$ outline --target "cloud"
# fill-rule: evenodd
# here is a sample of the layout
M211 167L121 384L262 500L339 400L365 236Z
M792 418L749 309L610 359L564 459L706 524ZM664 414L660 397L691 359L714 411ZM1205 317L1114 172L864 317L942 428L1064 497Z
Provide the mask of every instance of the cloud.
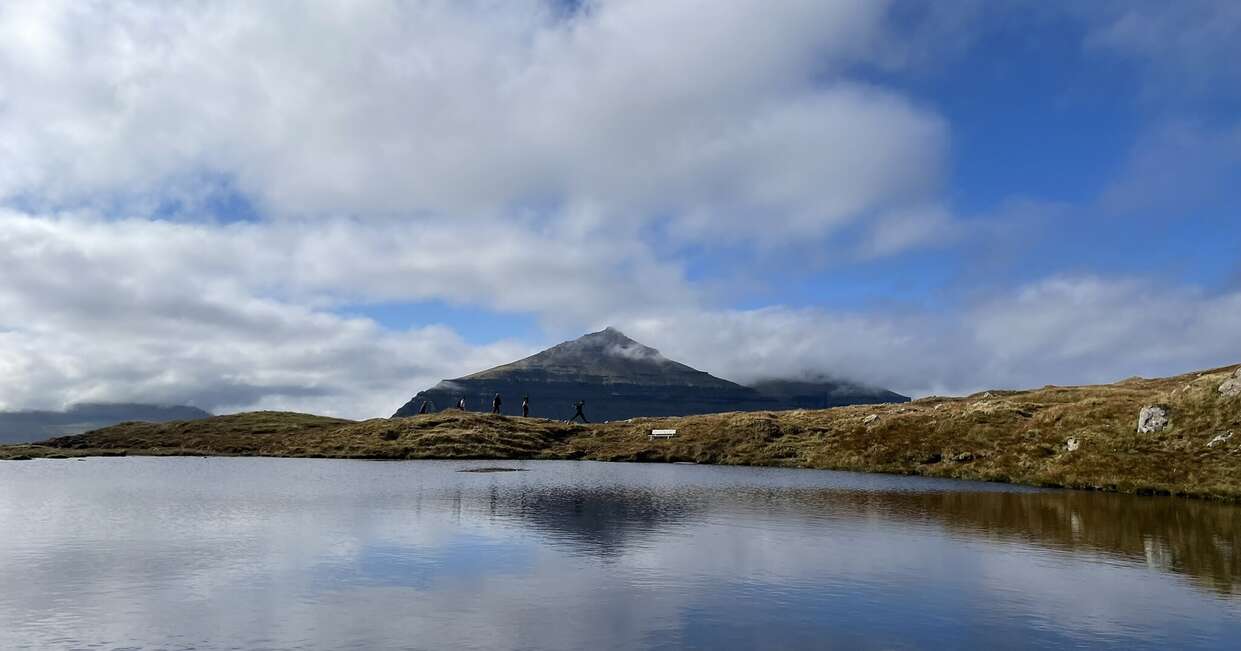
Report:
M960 237L959 226L948 211L943 206L921 206L883 215L876 219L861 249L861 258L878 258L891 256L911 249L949 243Z
M365 242L381 235L363 230L298 231L283 224L218 227L133 220L109 221L75 215L39 218L0 211L0 268L6 270L0 288L0 356L2 408L57 407L81 401L125 401L193 404L215 410L272 406L351 416L387 415L421 386L532 352L527 346L503 340L487 346L471 346L442 325L402 331L386 329L367 319L343 317L330 311L332 294L367 297L359 287L375 282L374 297L394 293L400 277L413 287L407 295L445 295L464 291L463 299L480 300L499 283L498 273L513 273L516 267L464 266L467 283L448 282L457 270L441 264L428 289L413 282L418 256L412 255L381 272L361 265L357 276L345 272L357 257L339 257L340 249L324 250L323 237L347 251L357 248L382 253Z
M889 90L850 78L857 66L879 65L886 55L887 3L761 2L597 2L567 17L548 3L529 0L506 3L442 2L291 7L268 3L198 5L45 3L6 5L0 12L0 148L11 164L0 170L0 196L38 210L83 206L147 206L153 197L192 197L205 178L220 179L271 215L454 220L467 216L534 216L566 230L591 221L656 223L685 238L784 241L823 236L874 211L925 200L939 188L947 129L936 113ZM593 217L570 210L593 206Z
M1149 73L1147 80L1161 100L1180 101L1188 96L1219 95L1235 97L1241 86L1241 75L1234 66L1220 64L1235 59L1241 47L1241 4L1208 0L1184 0L1171 3L1159 1L1082 3L1071 10L1086 17L1090 24L1085 44L1088 50L1107 52L1134 59L1144 65Z
M441 325L399 330L334 312L341 301L455 299L496 310L565 315L564 327L602 318L673 358L735 381L832 374L913 394L966 393L980 388L1111 381L1131 375L1169 374L1241 361L1234 332L1241 331L1241 292L1210 294L1184 286L1160 286L1144 280L1077 276L1054 277L951 306L858 311L772 306L753 310L729 309L708 303L675 270L645 270L643 252L570 258L564 267L538 253L565 243L533 238L514 251L458 260L461 245L437 230L400 247L401 227L342 221L325 230L298 229L287 223L214 225L104 219L78 214L39 217L0 212L0 338L0 408L57 407L84 400L189 403L220 411L264 407L361 417L385 416L414 393L439 381L521 358L541 347L534 342L504 341L476 347Z
M1174 120L1148 129L1133 146L1121 172L1101 193L1100 205L1110 212L1183 216L1222 198L1226 200L1239 198L1231 182L1241 173L1241 121L1215 126L1183 120Z
M1147 281L1077 276L1035 281L1009 292L982 297L960 308L856 313L810 308L769 307L760 309L690 312L635 319L623 328L640 341L660 348L667 356L741 383L771 377L814 377L823 374L865 382L917 396L932 394L963 394L986 388L1026 388L1052 384L1112 382L1133 375L1162 376L1241 362L1241 344L1233 333L1241 331L1241 291L1210 295L1186 286L1158 286Z

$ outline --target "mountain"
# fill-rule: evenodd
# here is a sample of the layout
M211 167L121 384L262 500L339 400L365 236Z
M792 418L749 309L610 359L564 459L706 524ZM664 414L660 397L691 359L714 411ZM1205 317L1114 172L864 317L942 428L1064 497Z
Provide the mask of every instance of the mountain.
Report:
M194 407L184 406L167 406L121 403L84 403L75 405L64 411L32 411L0 412L0 443L13 443L39 441L56 436L80 433L128 421L163 422L193 420L210 417L210 413Z
M816 381L776 380L766 380L750 385L762 394L780 401L790 408L819 409L856 404L875 404L907 402L909 398L888 390L851 383L821 379Z
M416 416L424 400L430 402L434 411L450 408L465 397L468 410L490 410L492 397L499 392L504 402L502 412L509 414L520 413L521 396L530 395L530 416L565 419L574 414L574 401L585 400L585 415L593 421L621 420L641 416L672 416L737 411L777 410L804 407L881 402L901 402L909 399L894 393L842 384L771 381L756 388L740 385L666 358L659 351L636 342L612 327L553 347L528 358L452 380L445 380L418 394L396 412L393 417Z

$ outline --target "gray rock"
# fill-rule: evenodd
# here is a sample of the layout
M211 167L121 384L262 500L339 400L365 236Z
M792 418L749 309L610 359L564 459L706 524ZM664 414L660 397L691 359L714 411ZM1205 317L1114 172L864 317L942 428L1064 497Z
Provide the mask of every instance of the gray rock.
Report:
M877 414L871 414L862 419L862 423L865 425L869 425L877 421L879 417Z
M1225 397L1235 397L1241 394L1241 369L1239 369L1232 378L1228 379L1218 387L1218 391Z
M1137 426L1138 433L1154 433L1166 430L1170 424L1170 416L1166 407L1157 405L1142 408L1139 415Z
M1077 451L1080 447L1081 443L1079 439L1075 437L1071 437L1066 440L1066 451L1071 452Z
M1207 443L1207 448L1213 448L1219 445L1224 445L1233 438L1233 432L1228 432L1217 435Z

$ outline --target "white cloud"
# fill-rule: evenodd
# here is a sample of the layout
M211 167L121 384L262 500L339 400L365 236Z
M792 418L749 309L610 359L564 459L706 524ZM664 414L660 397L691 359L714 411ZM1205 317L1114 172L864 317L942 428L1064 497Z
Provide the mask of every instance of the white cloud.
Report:
M737 381L829 373L917 395L1060 383L1110 381L1131 375L1169 374L1241 361L1241 293L1211 295L1184 287L1090 277L1065 277L1039 282L955 308L857 312L774 306L750 311L714 308L673 268L646 267L649 252L599 248L560 258L544 253L572 246L569 242L518 234L514 251L499 237L476 259L451 231L431 230L403 245L400 225L339 221L326 230L300 230L292 223L204 225L133 220L110 221L82 215L45 217L0 213L0 365L0 408L55 407L78 401L188 402L216 410L282 408L359 417L388 415L419 388L533 353L536 342L471 345L440 325L399 331L330 311L345 300L456 300L500 311L528 312L558 321L564 331L601 318L670 357Z
M1183 286L1159 286L1136 280L1111 280L1094 277L1061 277L1029 284L1004 295L993 295L959 309L856 313L774 307L761 309L690 312L630 320L622 329L670 357L741 382L765 378L828 375L871 383L912 395L967 393L985 388L1025 388L1053 384L1112 382L1132 375L1161 376L1241 362L1241 292L1211 295Z
M850 67L884 60L887 4L798 0L774 6L757 0L596 2L566 20L541 1L503 3L316 4L291 8L271 3L149 4L15 3L0 9L0 149L11 164L0 170L0 196L46 207L140 203L150 197L192 195L205 176L225 180L273 214L456 219L461 215L512 215L523 207L540 206L572 223L583 216L556 212L558 206L592 205L606 222L657 220L689 238L785 240L824 235L875 210L924 199L938 188L947 130L936 114L889 91L849 81Z
M459 290L464 300L485 300L505 269L440 266L422 277L410 269L421 260L415 252L384 270L361 268L356 276L348 273L351 261L363 259L338 254L366 247L356 239L381 238L381 234L347 230L300 232L285 225L213 227L143 221L106 221L84 217L37 218L0 212L0 268L5 270L0 290L0 370L0 408L57 407L80 401L187 402L213 409L280 407L351 416L387 415L417 390L440 379L507 361L531 352L528 346L502 340L487 346L471 346L445 327L432 326L406 331L388 330L364 318L345 318L313 305L331 306L330 300L312 298L314 294L347 293L357 301L368 296L360 287L373 282L378 296L394 290L399 279L406 279L411 295L448 295ZM458 269L466 278L464 285L449 282ZM326 236L340 247L332 250L317 241Z
M941 206L928 206L912 207L908 209L881 215L875 222L861 250L861 257L868 258L886 257L918 247L947 244L960 236L959 227L947 209Z

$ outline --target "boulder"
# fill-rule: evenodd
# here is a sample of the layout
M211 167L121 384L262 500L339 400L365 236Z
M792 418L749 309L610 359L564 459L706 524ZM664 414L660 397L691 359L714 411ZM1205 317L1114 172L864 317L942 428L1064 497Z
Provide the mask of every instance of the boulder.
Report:
M1077 451L1080 447L1081 443L1079 439L1075 437L1071 437L1066 440L1065 447L1068 452L1072 452Z
M877 421L879 417L877 414L871 414L862 419L862 424L869 425Z
M1207 443L1207 448L1213 448L1219 445L1223 445L1232 439L1233 435L1232 431L1227 433L1222 433L1217 435Z
M1235 397L1241 394L1241 369L1238 369L1234 376L1225 381L1218 387L1218 391L1225 397Z
M1170 416L1166 407L1157 405L1153 405L1142 408L1139 415L1137 426L1138 433L1154 433L1166 430L1170 425Z

